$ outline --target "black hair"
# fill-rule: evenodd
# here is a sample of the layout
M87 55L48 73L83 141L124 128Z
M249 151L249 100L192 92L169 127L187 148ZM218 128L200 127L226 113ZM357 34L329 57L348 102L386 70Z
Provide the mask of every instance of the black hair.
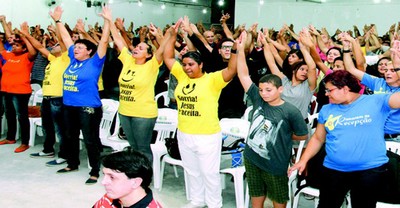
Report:
M331 50L335 50L339 51L341 57L343 57L343 54L341 48L337 47L332 47L330 48L329 48L325 55L328 56L328 55Z
M282 64L282 73L289 79L291 79L293 75L293 66L290 65L288 60L290 55L292 54L296 54L297 55L299 59L304 59L303 55L300 50L296 49L291 49L291 50L287 55Z
M329 82L333 85L337 87L339 89L341 89L347 85L351 92L358 93L361 89L360 83L359 80L347 71L345 70L337 70L332 73L326 76L323 80L323 81L325 84Z
M185 58L190 58L194 60L194 61L200 65L203 61L202 60L201 54L199 52L195 51L190 51L188 52L182 56L182 61Z
M229 38L224 38L218 42L218 49L221 49L222 44L225 42L230 42L234 43L234 40L233 40Z
M273 85L277 88L281 87L282 85L282 81L280 77L276 75L272 74L268 74L263 76L262 76L259 81L259 83L269 83Z
M153 173L152 166L149 160L143 153L133 150L130 146L122 151L113 153L104 157L102 160L102 165L106 168L108 168L124 174L130 179L138 177L142 179L141 188L147 189L152 181L152 177Z
M86 39L79 39L75 41L74 45L79 44L77 43L82 44L86 46L88 51L91 50L90 57L91 57L95 54L97 50L97 46L93 43L90 41Z

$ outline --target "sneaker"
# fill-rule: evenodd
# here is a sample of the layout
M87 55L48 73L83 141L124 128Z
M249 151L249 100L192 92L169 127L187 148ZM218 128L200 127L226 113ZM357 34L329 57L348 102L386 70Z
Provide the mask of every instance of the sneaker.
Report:
M46 166L52 167L50 166L55 166L63 164L67 162L66 160L62 158L58 158L58 159L53 160L46 163Z
M28 148L29 150L29 145L23 144L20 145L20 146L16 148L14 152L16 153L20 153L26 151Z
M55 154L54 152L46 153L45 153L42 151L38 153L34 153L30 154L30 157L34 158L38 158L43 157L41 158L45 157L48 158L52 158L56 155Z
M4 139L0 141L0 145L11 144L15 144L16 142L16 140L10 140Z

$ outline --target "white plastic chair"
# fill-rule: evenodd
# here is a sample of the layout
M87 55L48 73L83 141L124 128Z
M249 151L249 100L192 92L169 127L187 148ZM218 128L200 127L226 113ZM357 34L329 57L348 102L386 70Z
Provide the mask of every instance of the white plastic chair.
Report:
M124 149L125 147L129 146L129 142L127 140L123 140L118 137L118 135L120 124L119 118L117 114L119 105L119 102L115 100L109 99L103 99L101 100L102 104L103 114L102 119L100 125L99 134L102 145L110 147L115 151L120 151ZM115 119L115 124L112 134L111 131L112 124Z
M223 136L231 137L237 139L245 139L247 138L250 125L249 121L244 119L224 118L220 120L221 131ZM223 187L225 187L225 174L231 174L233 177L235 190L236 208L240 208L244 206L244 180L245 166L239 166L237 167L225 168L220 170L220 173L223 174L222 177Z
M155 97L155 101L158 102L158 98L159 100L162 96L163 99L163 103L164 107L168 107L170 102L170 98L168 96L168 91L163 91L165 92L162 92L156 95Z
M289 200L287 203L286 208L292 208L293 201L294 197L294 193L295 193L297 189L296 185L297 174L297 170L295 171L293 171L289 177L288 183L289 193ZM295 163L296 163L300 160L305 144L305 140L303 140L299 142L298 149L295 158ZM245 206L243 207L249 207L250 199L249 193L249 189L247 183L246 184L246 189L245 202ZM294 152L294 150L292 147L292 152ZM290 163L289 166L290 168Z
M386 149L392 152L400 155L400 144L399 142L391 141L386 141ZM400 204L392 204L380 202L377 202L376 208L400 208Z
M30 106L34 105L33 102L35 94L37 91L42 89L42 87L38 84L31 84L32 91L31 96L29 100L29 101L28 105L32 105Z
M313 95L310 102L310 113L308 113L312 115L317 113L318 106L317 97L314 95Z
M41 127L41 117L29 117L30 129L30 133L29 146L32 146L32 148L35 144L35 140L36 134L37 133L42 136L43 135L42 132L38 131L37 132L38 127ZM32 106L36 106L42 103L43 99L43 94L42 89L40 89L36 91L33 96Z
M155 143L150 145L152 151L153 157L153 180L154 188L161 190L162 183L161 164L161 158L168 153L166 149L164 139L168 137L175 137L177 126L178 118L178 114L177 110L172 109L168 108L159 108L158 111L158 115L154 129L157 133L157 135ZM176 172L175 166L174 168L175 172Z
M252 113L253 108L252 104L251 106L247 107L242 118L243 119L249 121L250 115L250 113Z
M179 177L175 168L177 167L175 166L179 166L183 168L184 172L185 189L186 195L187 200L190 200L189 184L188 183L187 174L183 167L183 164L181 160L178 160L173 158L167 154L162 158L161 162L161 166L160 181L160 186L159 191L161 191L162 187L163 178L165 167L165 162L174 166L175 176L175 177Z

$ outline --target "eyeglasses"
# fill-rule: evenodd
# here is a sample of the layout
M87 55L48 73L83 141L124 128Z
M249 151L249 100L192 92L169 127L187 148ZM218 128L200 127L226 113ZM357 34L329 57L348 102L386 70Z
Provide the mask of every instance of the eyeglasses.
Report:
M325 93L330 93L335 90L339 88L333 88L331 89L325 89Z
M87 49L87 47L79 46L74 46L74 49L83 50L83 49Z
M231 50L233 46L221 46L221 49L226 50L226 49L230 49Z

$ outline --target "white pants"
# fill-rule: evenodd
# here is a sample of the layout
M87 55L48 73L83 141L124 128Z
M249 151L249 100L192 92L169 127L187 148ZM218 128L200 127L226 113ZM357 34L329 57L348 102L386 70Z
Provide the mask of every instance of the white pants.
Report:
M191 203L198 206L202 206L206 205L210 208L222 208L222 192L220 172L221 149L222 141L222 137L221 132L210 135L198 135L186 134L178 130L177 136L178 140L179 148L184 168L187 173L188 179L189 191L191 199Z

